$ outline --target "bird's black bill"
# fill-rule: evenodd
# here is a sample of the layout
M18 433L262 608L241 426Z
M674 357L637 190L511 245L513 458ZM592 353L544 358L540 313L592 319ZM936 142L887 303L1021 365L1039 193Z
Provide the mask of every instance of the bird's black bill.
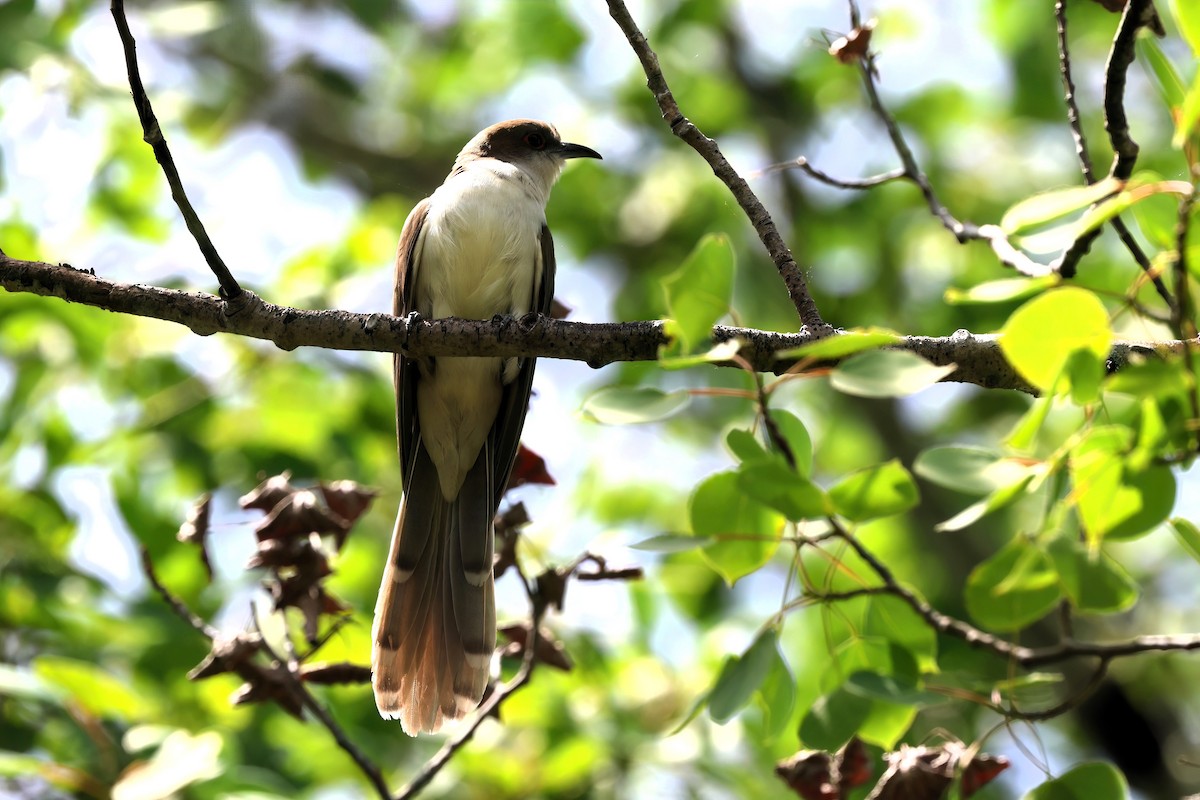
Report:
M602 159L601 155L593 149L579 144L565 142L561 143L559 153L564 159L575 158L587 158Z

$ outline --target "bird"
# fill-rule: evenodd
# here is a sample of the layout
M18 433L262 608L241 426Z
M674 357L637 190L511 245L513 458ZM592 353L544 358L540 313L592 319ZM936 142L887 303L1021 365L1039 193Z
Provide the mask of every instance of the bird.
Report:
M398 719L407 735L432 732L477 708L489 679L496 635L493 571L493 521L515 460L529 401L535 358L467 357L411 357L399 352L394 357L397 433L403 493L381 582L372 629L372 687L378 711L383 718ZM562 141L554 125L536 119L513 119L483 129L462 148L443 184L414 207L402 227L396 260L393 314L402 317L486 319L549 312L554 290L555 254L545 212L551 190L568 158L602 158L590 147Z

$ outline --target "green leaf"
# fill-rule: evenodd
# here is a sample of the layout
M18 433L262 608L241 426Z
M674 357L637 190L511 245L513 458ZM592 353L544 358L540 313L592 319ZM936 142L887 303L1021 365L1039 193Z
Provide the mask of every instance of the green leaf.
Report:
M666 331L674 341L660 351L660 355L678 356L691 354L702 348L707 348L713 325L729 311L732 294L735 259L733 249L728 237L723 234L708 234L703 237L681 266L663 281L668 311L671 318Z
M701 552L704 560L730 584L765 564L777 549L784 518L776 512L746 494L740 487L738 473L730 471L712 475L700 484L691 497L689 508L692 530L698 535L713 538L713 542Z
M987 449L967 446L942 446L928 449L918 455L913 466L914 472L923 478L943 487L971 494L985 494L1012 484L1029 474L1030 466Z
M1049 545L1047 550L1060 576L1065 593L1075 607L1082 611L1100 613L1113 613L1127 609L1135 603L1138 597L1138 586L1121 567L1102 551L1090 549L1085 545L1066 536L1058 536Z
M1136 44L1138 54L1149 64L1155 85L1167 109L1179 109L1182 105L1185 91L1183 82L1178 72L1163 52L1158 42L1153 37L1138 37Z
M1197 125L1200 121L1200 72L1198 72L1187 92L1181 107L1176 116L1176 129L1172 139L1172 146L1178 149L1182 149L1187 141L1197 133Z
M863 352L850 358L837 367L831 374L830 381L834 388L847 394L872 398L907 396L934 384L954 371L956 366L936 366L914 353L896 350Z
M907 469L897 460L893 460L853 473L831 488L829 494L836 512L849 520L860 522L901 513L918 504L919 496L916 485Z
M1180 31L1191 48L1194 57L1200 58L1200 7L1190 0L1172 0L1171 8Z
M1101 762L1090 762L1075 767L1058 778L1043 783L1025 795L1024 800L1123 800L1128 797L1128 786L1122 773L1109 763Z
M0 696L5 696L51 703L58 705L61 699L61 694L55 690L37 675L25 669L20 669L7 664L0 663Z
M818 698L802 719L799 731L800 740L807 748L834 752L859 731L870 715L874 704L873 700L850 691L843 686Z
M150 711L144 696L133 689L128 682L111 675L92 663L43 654L33 661L33 672L46 683L61 690L72 700L96 717L133 720L147 715Z
M724 725L748 703L754 693L759 690L779 655L777 643L777 632L772 628L762 632L742 656L729 656L708 696L709 712L714 721Z
M782 654L776 648L771 667L759 690L758 695L764 715L764 726L769 737L773 739L783 733L785 727L791 719L795 707L797 690L795 678Z
M151 759L134 769L127 770L112 788L111 800L144 800L170 797L191 784L217 777L222 773L219 757L223 744L220 734L212 730L194 735L178 729L167 737Z
M1176 487L1174 475L1168 467L1155 465L1142 470L1131 469L1129 454L1133 446L1133 432L1124 426L1106 425L1093 428L1071 450L1070 469L1073 485L1072 496L1076 502L1080 517L1090 540L1097 541L1102 538L1128 539L1147 532L1164 521L1174 505Z
M969 506L949 519L936 525L933 530L940 532L952 532L961 530L973 524L983 517L1007 506L1024 496L1026 489L1035 476L1031 473L1011 484L998 488L985 498Z
M1187 388L1187 381L1180 362L1164 360L1151 356L1141 361L1130 363L1109 377L1105 383L1105 390L1136 396L1161 398L1183 393Z
M659 534L629 545L633 549L650 552L671 553L701 548L711 544L712 540L706 537L682 534Z
M1200 529L1192 521L1177 517L1170 520L1170 526L1181 545L1196 561L1200 562Z
M998 552L977 566L968 577L964 594L966 606L972 618L985 627L1001 631L1017 630L1039 619L1051 610L1061 598L1062 592L1057 573L1047 555L1024 536L1017 536Z
M1060 285L1061 279L1056 275L1048 275L1032 278L1007 278L982 283L965 290L952 287L946 290L944 298L947 303L957 305L990 304L1022 300L1039 294L1047 289Z
M600 424L623 425L657 421L671 416L687 406L690 401L690 393L681 390L668 393L652 387L610 387L594 393L584 402L582 410L585 417Z
M1076 405L1085 406L1099 401L1102 382L1105 376L1105 361L1090 350L1074 350L1068 357L1063 371L1069 386L1071 399Z
M891 703L919 708L943 702L947 699L938 694L921 689L916 681L905 676L895 675L883 675L874 672L860 671L850 676L846 683L846 690L864 697L886 701Z
M1036 194L1013 205L1004 215L1000 224L1004 231L1010 234L1017 234L1028 228L1040 226L1099 202L1106 197L1120 191L1123 182L1110 177L1091 185L1065 188Z
M863 636L868 637L878 637L908 652L920 672L933 672L937 670L937 636L926 620L916 613L904 600L892 595L876 595L869 599L863 626Z
M889 330L870 327L872 328L852 329L836 333L827 337L777 354L777 358L785 358L827 360L839 359L862 351L875 349L886 345L899 343L904 340L901 335Z
M765 449L753 432L745 429L734 428L729 431L726 436L727 447L740 462L747 463L772 459L773 455Z
M1019 451L1028 451L1032 448L1052 406L1052 397L1044 395L1034 401L1027 412L1023 415L1008 436L1005 442L1009 447Z
M1009 318L1001 332L1000 342L1001 350L1009 361L1026 380L1045 392L1051 392L1073 351L1083 349L1090 351L1102 360L1108 356L1112 340L1112 333L1104 306L1092 292L1074 287L1065 287L1042 295L1023 305Z
M826 517L833 511L829 499L820 487L795 472L781 461L772 460L745 464L737 471L739 488L749 496L784 515L788 519L794 521Z
M769 413L770 417L790 449L795 462L796 471L802 476L811 478L813 457L812 441L806 426L794 413L781 409L771 409Z
M730 361L740 350L744 344L743 339L733 338L721 342L704 351L689 355L668 355L660 352L658 362L664 369L675 370L689 368L704 364Z
M1170 468L1160 465L1154 465L1142 471L1133 472L1126 468L1123 485L1140 496L1140 507L1130 516L1112 526L1104 535L1105 541L1126 541L1148 533L1165 521L1175 505L1177 490L1175 475Z

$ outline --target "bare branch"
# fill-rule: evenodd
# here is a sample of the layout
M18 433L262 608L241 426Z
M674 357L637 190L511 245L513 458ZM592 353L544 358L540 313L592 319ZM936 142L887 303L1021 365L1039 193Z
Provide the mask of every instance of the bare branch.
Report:
M245 289L235 300L225 301L212 295L113 282L68 266L16 260L0 255L0 288L58 298L112 311L180 323L202 336L220 332L271 341L286 351L302 346L374 352L406 352L416 356L531 356L582 361L596 368L615 362L656 360L659 347L667 341L662 322L580 323L535 316L518 320L404 319L387 314L362 314L333 310L304 310L270 304ZM1034 390L1003 357L996 336L959 331L948 337L907 336L895 347L913 352L940 366L954 364L958 368L944 380L995 389L1006 388L1034 394ZM794 368L799 360L777 355L821 338L813 332L788 334L718 325L712 330L715 343L737 339L743 344L736 359L715 366L744 368L744 361L758 371L781 374ZM1155 342L1122 341L1115 343L1109 357L1114 369L1125 365L1133 354L1164 357L1185 353L1185 341ZM805 372L828 368L827 363L808 365Z
M755 229L783 279L789 295L803 325L813 331L828 330L809 291L805 278L767 210L743 178L727 161L715 141L704 135L700 129L683 115L663 75L657 56L636 24L622 0L607 0L611 16L622 30L639 60L648 79L648 85L670 130L699 153L711 167L715 175L727 186Z
M1108 175L1123 181L1131 178L1140 148L1131 136L1124 106L1127 72L1134 59L1137 31L1148 23L1153 9L1149 0L1128 0L1109 52L1105 75L1104 110L1105 128L1114 152L1114 159ZM1067 278L1073 277L1079 262L1103 230L1103 225L1079 237L1054 264L1054 269ZM1164 285L1158 292L1165 295L1166 290ZM1168 307L1174 307L1167 295Z
M123 47L131 91L143 130L143 139L150 145L171 189L172 196L207 263L217 278L224 298L234 299L243 291L222 260L186 195L181 179L141 79L136 54L136 45L125 16L123 0L111 0L111 10Z
M864 190L907 177L907 170L900 168L864 178L852 179L837 178L815 167L805 157L801 156L791 161L775 164L753 173L751 177L756 177L764 174L792 169L800 169L808 175L821 182L836 188L855 190Z

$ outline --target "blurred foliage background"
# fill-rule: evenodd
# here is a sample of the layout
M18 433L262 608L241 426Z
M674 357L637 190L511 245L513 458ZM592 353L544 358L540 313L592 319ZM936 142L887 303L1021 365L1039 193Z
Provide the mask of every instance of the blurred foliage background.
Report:
M0 663L0 797L103 796L135 759L189 765L168 786L191 798L359 797L367 785L323 730L267 706L229 707L236 678L184 679L208 648L146 588L134 543L147 546L165 583L226 632L241 630L262 598L245 564L257 518L235 504L264 475L290 469L299 481L354 479L381 493L338 561L331 588L355 609L321 657L366 662L371 608L399 493L388 360L382 356L278 349L22 294L0 296ZM664 317L662 282L706 233L726 233L736 252L735 322L762 329L795 330L796 316L752 228L709 169L664 127L634 57L600 0L535 0L230 2L138 2L129 9L147 87L194 202L237 278L273 303L377 311L388 309L394 243L407 210L440 183L460 146L487 123L523 115L554 120L565 138L597 148L606 160L569 166L547 211L559 250L559 297L585 322ZM728 588L695 552L653 555L627 546L652 534L686 531L690 487L730 462L723 433L753 418L749 400L702 396L670 421L625 429L599 428L576 413L584 397L604 385L747 388L738 371L542 362L526 438L559 483L519 490L533 517L525 557L540 565L567 561L585 549L648 569L640 584L571 587L564 613L549 619L577 664L569 674L542 669L428 790L439 797L786 797L772 764L800 747L798 721L824 687L822 653L843 640L854 606L808 608L788 615L780 640L797 684L796 703L782 724L757 703L723 726L704 715L672 734L731 653L742 653L784 596L785 557ZM907 183L851 193L809 183L796 172L757 172L801 155L836 176L855 177L897 166L882 130L865 105L857 72L827 55L825 38L849 27L841 1L666 0L632 5L686 114L720 145L770 207L830 323L931 335L998 330L1017 304L948 305L944 291L1007 276L984 244L958 245ZM119 44L106 6L76 0L0 2L0 248L14 258L66 261L114 279L210 291L215 285L176 214L130 103ZM1059 85L1052 4L1030 0L879 2L864 9L876 17L881 89L943 201L959 218L991 223L1023 196L1080 182ZM998 730L984 746L1015 764L983 797L1009 797L1086 757L1113 760L1145 798L1200 788L1194 754L1200 715L1200 661L1179 655L1120 661L1093 700L1055 722ZM996 442L1030 405L1020 393L941 384L905 401L845 398L817 380L795 382L776 398L809 426L818 482L893 456L907 464L932 444ZM943 611L961 617L967 573L1022 526L1022 506L957 535L932 532L969 499L924 482L917 510L864 527L863 537L895 572ZM1134 610L1078 626L1092 636L1183 630L1198 599L1196 569L1161 531L1116 551L1144 588ZM367 686L321 691L339 721L398 786L438 748L438 740L411 740L377 717ZM1118 18L1092 2L1071 3L1071 41L1084 118L1098 164L1108 164L1100 107L1103 61ZM1138 64L1127 97L1143 168L1186 180L1186 163L1169 145L1173 124ZM939 728L969 742L1001 721L976 703L898 710L904 741L920 743ZM214 491L214 583L174 536L192 500ZM939 662L949 684L1005 680L1009 665L952 640L939 640ZM1122 294L1136 269L1109 232L1083 264L1080 285ZM1166 330L1112 304L1115 328L1125 337L1166 338ZM501 618L525 614L523 594L510 578L499 585ZM1183 473L1178 514L1196 514L1195 480ZM1191 58L1173 30L1161 47L1184 68ZM1065 409L1048 423L1064 431L1080 425L1079 409ZM1034 625L1022 641L1034 645L1050 634Z

